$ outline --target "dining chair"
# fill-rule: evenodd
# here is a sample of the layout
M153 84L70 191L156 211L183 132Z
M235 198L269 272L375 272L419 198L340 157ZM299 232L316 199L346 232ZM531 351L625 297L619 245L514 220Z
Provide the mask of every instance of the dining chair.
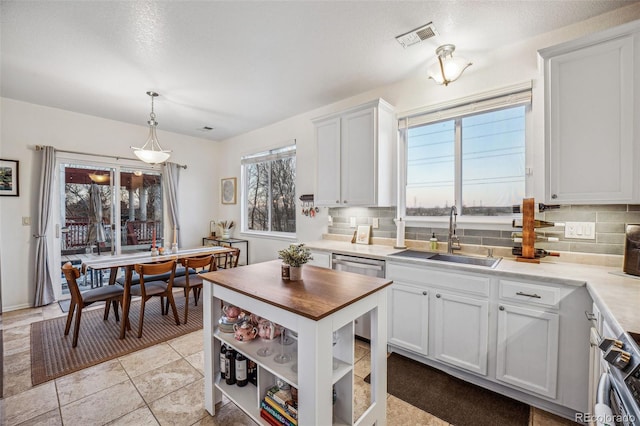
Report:
M234 268L238 266L238 262L240 257L240 248L232 248L233 252L227 252L221 255L220 256L220 260L218 264L218 268L226 269L230 268Z
M203 284L203 280L199 273L203 272L216 271L215 256L211 255L186 258L180 260L181 265L187 270L189 271L193 270L194 272L175 278L173 283L174 287L180 287L184 289L185 300L184 319L183 323L186 324L188 319L189 301L189 293L192 288L193 290L194 303L197 307ZM165 310L168 310L168 299L165 303Z
M164 303L165 296L172 309L176 325L180 325L177 310L172 292L175 274L176 264L175 259L163 262L138 264L134 265L134 269L139 275L140 280L139 284L131 285L130 290L131 295L141 297L141 303L138 330L138 338L142 337L145 308L145 304L150 298L155 296L160 298L160 303L162 315L168 314L168 306L165 312ZM170 272L169 279L166 281L154 279L150 276L162 274Z
M121 286L111 285L100 287L94 289L81 292L76 279L80 277L80 271L67 261L61 268L67 282L70 291L71 297L70 305L67 318L64 335L68 336L75 311L75 321L72 345L75 349L77 345L81 319L82 310L86 307L96 302L100 302L104 301L106 305L104 313L103 320L108 320L111 305L113 304L116 321L119 321L118 303L122 304L124 290Z

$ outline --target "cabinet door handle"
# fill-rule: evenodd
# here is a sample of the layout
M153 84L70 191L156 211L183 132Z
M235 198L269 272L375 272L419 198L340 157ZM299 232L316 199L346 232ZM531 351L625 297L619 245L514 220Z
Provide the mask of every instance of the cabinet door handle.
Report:
M441 294L436 294L436 298L441 298Z
M422 294L426 296L427 295L427 291L423 291Z
M535 294L530 294L522 292L517 292L516 295L519 296L529 297L534 298L541 299L541 296L538 295L534 293Z
M588 321L597 321L597 315L593 313L586 311L585 310L585 315Z
M551 198L553 199L557 199L558 198L557 194L552 194Z
M344 200L343 203L346 204L347 204L347 200Z
M336 200L336 204L340 204L340 200Z
M504 306L499 306L499 310L502 311L506 310L505 309Z

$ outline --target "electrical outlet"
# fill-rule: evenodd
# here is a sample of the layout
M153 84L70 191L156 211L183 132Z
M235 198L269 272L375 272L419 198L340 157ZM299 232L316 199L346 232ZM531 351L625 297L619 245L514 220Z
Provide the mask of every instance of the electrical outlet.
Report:
M350 217L350 226L351 228L355 228L356 226L356 218L354 217Z
M22 225L25 226L30 226L31 224L31 218L29 217L22 217Z
M333 219L331 215L328 215L327 218L328 222L328 226L333 226Z
M565 222L565 238L578 239L589 239L593 240L596 238L595 231L595 222Z
M379 218L372 218L372 228L374 229L378 229L379 227Z

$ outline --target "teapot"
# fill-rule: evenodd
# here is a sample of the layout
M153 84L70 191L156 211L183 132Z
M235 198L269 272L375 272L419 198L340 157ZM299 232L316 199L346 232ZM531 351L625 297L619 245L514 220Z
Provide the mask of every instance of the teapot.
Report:
M245 341L249 341L254 340L258 333L257 327L252 326L250 322L243 322L241 323L237 323L233 325L235 339L242 342Z
M270 340L274 339L280 335L280 327L276 324L271 321L262 318L258 325L258 334L261 338Z
M224 305L222 309L224 313L228 320L232 322L233 321L237 320L240 315L242 312L240 308L236 306L232 305Z

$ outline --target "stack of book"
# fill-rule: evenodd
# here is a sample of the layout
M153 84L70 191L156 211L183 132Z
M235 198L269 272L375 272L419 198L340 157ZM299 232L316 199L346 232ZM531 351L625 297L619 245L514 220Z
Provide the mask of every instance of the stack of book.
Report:
M284 425L289 426L297 426L297 405L292 398L290 389L281 389L277 386L273 386L267 390L265 397L261 402L261 408L260 415L270 424L276 426Z

